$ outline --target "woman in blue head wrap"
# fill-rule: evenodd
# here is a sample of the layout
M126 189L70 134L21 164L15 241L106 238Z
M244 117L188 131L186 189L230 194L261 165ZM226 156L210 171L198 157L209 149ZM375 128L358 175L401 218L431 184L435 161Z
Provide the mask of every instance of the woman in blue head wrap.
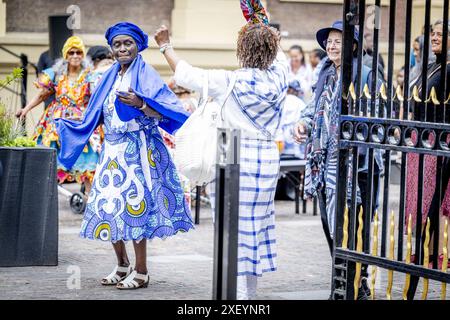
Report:
M146 239L163 238L174 235L179 231L187 231L194 226L175 167L159 133L158 126L171 133L182 125L187 118L187 114L174 94L160 78L154 69L143 61L139 52L148 47L148 36L134 24L123 22L110 27L105 34L117 62L105 74L96 88L88 106L88 111L82 122L58 121L57 125L58 131L62 138L62 150L59 160L69 167L76 161L81 143L91 134L93 128L100 123L104 124L105 140L96 171L92 188L85 212L80 235L85 238L111 241L118 259L118 264L112 272L100 282L104 285L117 285L117 289L134 289L148 286L149 278L146 263ZM131 268L124 241L132 240L136 256L135 270Z

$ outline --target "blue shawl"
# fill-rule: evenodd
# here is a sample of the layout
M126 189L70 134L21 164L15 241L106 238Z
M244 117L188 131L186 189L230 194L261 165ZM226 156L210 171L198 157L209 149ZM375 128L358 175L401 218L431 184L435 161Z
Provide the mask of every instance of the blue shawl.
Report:
M83 119L82 121L73 121L60 118L55 120L56 129L59 136L60 148L58 155L58 160L66 169L70 170L73 166L84 148L93 132L99 125L103 123L103 105L115 81L121 66L117 61L104 74L91 96ZM149 106L162 115L162 117L159 122L160 127L171 134L182 126L190 114L185 111L181 103L160 77L158 73L149 65L144 62L139 53L129 67L131 74L131 87L137 96L144 100ZM145 115L144 113L134 107L123 104L119 99L116 99L115 105L118 116L123 121L128 121L137 117Z

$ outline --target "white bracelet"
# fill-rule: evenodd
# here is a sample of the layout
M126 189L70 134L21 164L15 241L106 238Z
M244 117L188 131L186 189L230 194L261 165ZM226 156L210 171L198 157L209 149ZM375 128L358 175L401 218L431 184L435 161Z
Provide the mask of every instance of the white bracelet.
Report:
M143 104L142 107L138 108L139 110L143 111L147 106L146 102L144 101L146 100L143 100Z
M159 49L162 54L164 54L167 49L172 48L174 47L169 43L165 43L167 44L163 44Z

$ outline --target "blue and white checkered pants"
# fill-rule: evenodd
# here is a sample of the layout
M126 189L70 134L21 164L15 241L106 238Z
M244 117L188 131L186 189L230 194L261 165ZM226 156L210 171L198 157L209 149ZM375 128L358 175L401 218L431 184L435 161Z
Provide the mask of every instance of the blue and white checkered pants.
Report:
M242 138L241 143L240 171L239 216L238 257L238 275L249 275L260 276L264 273L277 270L276 261L277 254L276 249L274 200L279 171L279 151L274 141L270 141ZM214 192L210 192L211 201L214 211ZM208 190L215 191L215 185L211 183Z

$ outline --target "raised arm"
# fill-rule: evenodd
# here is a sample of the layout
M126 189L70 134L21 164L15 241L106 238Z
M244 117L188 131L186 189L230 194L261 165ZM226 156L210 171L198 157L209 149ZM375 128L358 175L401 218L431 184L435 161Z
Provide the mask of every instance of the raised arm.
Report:
M168 63L173 72L177 71L176 70L177 65L180 60L180 59L175 52L170 42L169 31L167 27L163 25L156 31L156 32L154 36L155 40Z
M205 77L208 77L208 96L215 98L219 98L225 94L229 79L232 71L220 70L207 70L195 67L194 67L184 60L179 58L172 46L170 42L168 27L162 26L155 32L155 40L168 63L170 67L174 72L174 79L177 85L201 93L205 82Z

